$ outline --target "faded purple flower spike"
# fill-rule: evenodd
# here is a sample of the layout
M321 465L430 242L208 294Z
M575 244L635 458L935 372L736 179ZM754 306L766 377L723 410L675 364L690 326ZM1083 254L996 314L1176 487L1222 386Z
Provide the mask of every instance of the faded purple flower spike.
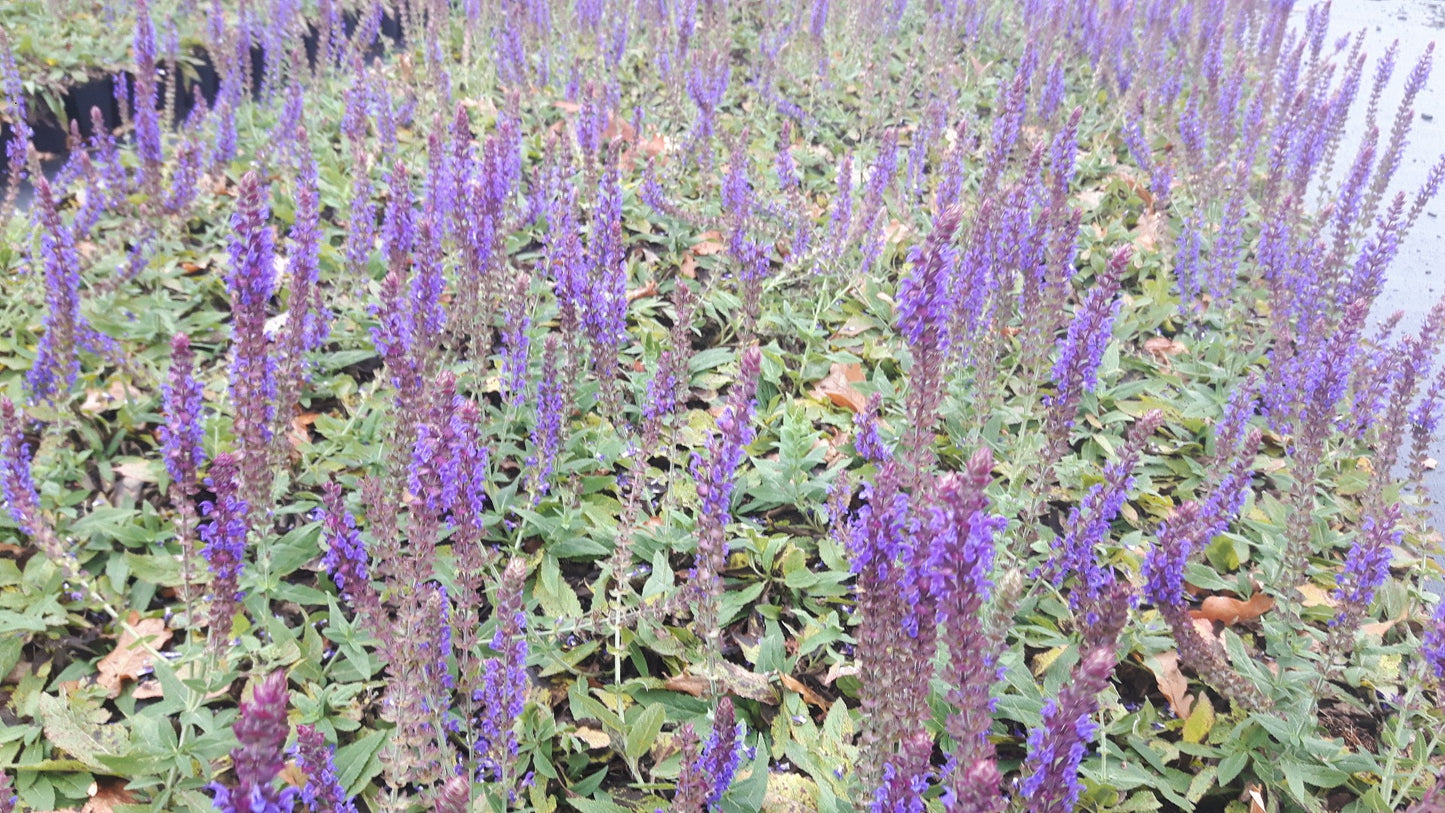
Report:
M0 771L0 813L12 813L17 809L18 797L14 791L11 779L8 773L4 771Z
M239 717L233 729L240 745L231 752L236 785L228 787L217 782L211 784L216 809L228 813L288 813L292 811L298 790L288 787L283 789L276 787L276 780L285 766L283 749L289 730L287 719L288 693L285 672L277 670L256 684L250 702L241 702Z
M195 552L191 526L197 514L192 500L198 490L199 470L204 462L203 387L194 377L194 356L187 334L177 333L171 341L171 366L163 392L163 413L166 421L159 429L166 469L171 479L170 494L172 503L178 513L176 531L182 550L182 580L188 592L194 581L193 564Z
M335 747L327 743L324 735L313 726L303 725L297 727L297 740L294 751L297 765L307 778L305 784L300 791L300 799L311 813L356 813L356 805L346 794L338 779L334 758Z
M147 0L136 0L136 22L133 41L136 70L134 94L135 102L135 128L137 152L142 161L142 187L152 194L159 193L160 170L163 159L161 133L158 105L157 66L157 50L155 30L151 19Z
M907 399L909 428L904 447L909 450L910 482L916 485L932 465L935 428L944 394L946 364L951 348L950 318L953 310L950 285L958 260L958 252L952 241L962 214L955 206L939 215L927 239L913 248L908 256L913 272L900 283L898 294L898 327L907 344L912 358Z
M202 553L208 562L213 576L210 588L211 601L209 630L212 646L220 647L230 636L232 621L242 594L238 583L245 563L248 505L239 492L240 485L237 461L231 453L220 453L213 460L206 483L215 496L214 500L201 503L201 512L209 521L200 532L204 546Z
M1431 676L1436 682L1445 682L1445 600L1440 600L1437 604L1422 639L1422 654Z
M356 528L354 519L344 506L342 488L336 481L329 481L323 487L323 508L318 511L322 521L327 550L323 558L323 565L334 581L343 599L347 601L373 625L380 620L380 600L370 581L369 558L366 546Z
M526 665L529 649L526 638L527 620L523 599L527 568L524 559L513 558L504 571L498 587L495 615L496 628L489 645L497 657L486 661L478 688L474 690L472 700L480 709L475 730L478 737L472 746L481 780L499 782L510 789L517 778L513 770L518 753L518 741L514 727L524 710L529 681Z
M1122 508L1132 487L1134 471L1142 455L1144 446L1163 423L1163 413L1155 409L1141 417L1132 429L1116 460L1104 466L1104 480L1093 486L1077 506L1072 509L1065 522L1066 532L1057 544L1046 568L1052 575L1056 585L1061 586L1071 576L1076 580L1068 595L1071 609L1091 616L1099 611L1099 603L1116 580L1113 571L1098 562L1098 549L1108 540L1112 522Z
M997 810L1003 805L998 792L1001 777L987 733L992 723L991 686L998 680L997 664L1002 642L985 627L983 611L991 596L996 535L1004 529L1006 519L986 513L988 502L984 490L991 478L992 452L985 446L970 459L964 474L943 476L936 488L937 502L931 513L928 530L930 541L928 570L933 578L932 590L937 596L937 617L948 654L943 673L952 710L945 727L955 744L944 772L945 808L950 811Z
M701 504L697 524L697 545L692 583L698 602L695 618L698 628L715 645L720 634L719 600L722 593L721 575L727 556L726 527L731 520L732 495L740 467L746 455L745 448L754 438L753 419L761 360L759 347L750 346L742 352L738 374L727 401L716 421L718 432L711 440L706 453L694 456L692 470Z
M1082 789L1078 776L1078 770L1086 749L1095 737L1097 727L1092 718L1098 704L1098 696L1107 686L1115 664L1115 649L1111 645L1088 652L1057 700L1050 699L1044 707L1042 724L1030 731L1028 738L1028 756L1024 766L1025 776L1020 792L1030 813L1066 813L1073 810Z
M556 334L549 334L544 344L541 377L537 383L532 452L527 461L528 468L531 469L530 482L534 503L540 501L550 490L557 455L560 449L568 412L560 343Z

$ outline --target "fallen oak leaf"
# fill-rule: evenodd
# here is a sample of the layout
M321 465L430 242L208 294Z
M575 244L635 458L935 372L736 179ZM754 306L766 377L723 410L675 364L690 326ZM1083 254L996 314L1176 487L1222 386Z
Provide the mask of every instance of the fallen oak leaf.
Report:
M1220 622L1228 626L1255 620L1274 606L1275 602L1273 598L1263 593L1257 593L1246 601L1226 596L1210 596L1203 601L1199 609L1189 611L1193 618Z

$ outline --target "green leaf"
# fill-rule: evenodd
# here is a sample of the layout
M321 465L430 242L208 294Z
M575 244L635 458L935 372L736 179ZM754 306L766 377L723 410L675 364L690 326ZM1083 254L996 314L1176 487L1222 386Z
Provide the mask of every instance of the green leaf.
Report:
M626 736L624 752L629 759L635 761L651 748L666 719L665 709L659 705L650 705L642 709L630 723Z
M338 781L352 795L360 793L371 779L380 773L382 767L377 757L388 737L389 731L374 731L356 741L337 750L334 757Z

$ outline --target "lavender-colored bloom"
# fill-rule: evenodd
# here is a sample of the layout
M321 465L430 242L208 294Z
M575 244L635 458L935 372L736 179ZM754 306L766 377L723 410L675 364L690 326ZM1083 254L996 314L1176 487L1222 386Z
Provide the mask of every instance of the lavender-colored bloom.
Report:
M292 787L276 788L276 781L285 765L284 746L289 730L287 719L288 693L285 672L278 670L257 683L250 701L241 703L239 717L233 728L240 745L230 752L236 781L233 787L216 782L210 785L216 809L228 813L288 813L293 810L298 791Z
M1392 546L1398 546L1403 538L1403 530L1395 530L1401 513L1401 505L1397 503L1382 511L1380 516L1367 515L1363 518L1358 535L1345 560L1344 568L1336 577L1337 587L1332 596L1341 604L1340 613L1330 621L1331 626L1342 626L1351 631L1357 626L1360 618L1373 600L1375 592L1388 577Z
M690 152L694 155L701 155L700 162L703 166L711 166L712 160L711 142L714 134L716 110L721 104L729 83L731 69L727 55L723 53L716 53L699 61L689 72L687 79L687 92L698 109L698 117L693 127L690 139Z
M136 23L133 42L136 67L135 104L135 125L137 152L142 161L143 185L147 190L158 191L160 165L163 159L158 104L156 35L151 19L147 0L136 0Z
M216 122L216 131L209 160L214 171L222 171L237 155L237 134L235 116L235 107L230 94L224 87L216 106L216 114L213 118Z
M1090 632L1100 640L1094 645L1086 643L1082 658L1057 699L1051 699L1044 705L1042 725L1030 730L1028 737L1028 754L1023 766L1024 777L1019 793L1029 813L1066 813L1073 810L1082 789L1077 770L1087 749L1098 731L1092 718L1099 705L1100 696L1108 685L1115 665L1117 633L1124 620L1123 605L1128 604L1120 596L1107 609L1108 617L1097 622L1103 628Z
M1052 119L1063 100L1065 92L1065 75L1063 57L1058 57L1050 66L1041 95L1039 107L1039 117L1046 121Z
M1133 473L1142 455L1144 445L1163 423L1163 413L1155 409L1138 420L1120 451L1118 459L1104 466L1104 480L1093 486L1077 506L1073 508L1065 522L1066 534L1056 546L1047 567L1052 574L1056 585L1061 585L1071 576L1077 580L1068 595L1072 610L1086 614L1087 623L1092 623L1101 602L1117 581L1114 572L1098 562L1097 551L1108 539L1112 522L1121 509L1133 484Z
M796 164L791 151L792 121L785 121L779 139L774 163L779 186L784 191L790 191L799 187L800 183Z
M32 401L47 401L70 389L80 370L79 350L84 349L96 352L111 348L110 340L94 330L81 314L80 275L81 261L75 247L72 231L64 226L57 210L55 197L49 182L41 176L35 183L34 213L40 229L40 254L37 264L43 267L47 309L42 321L44 332L39 343L35 363L25 377Z
M162 444L165 465L171 480L171 498L181 515L176 527L185 553L185 580L189 585L190 532L189 523L194 514L191 501L198 489L198 472L205 459L203 416L203 386L194 378L194 356L187 334L177 333L171 341L171 365L163 391L162 412L166 420L158 431Z
M324 521L324 538L327 544L323 565L334 581L343 598L356 604L359 597L365 598L371 591L368 552L350 513L344 508L341 486L332 480L323 485L323 509L318 511L318 517Z
M541 376L537 382L532 452L527 461L531 474L530 479L534 502L539 501L549 492L557 455L560 449L563 429L567 414L566 391L562 366L560 342L555 334L549 334L544 345Z
M323 734L313 726L303 725L297 727L297 740L293 752L299 769L306 775L306 781L300 792L300 799L310 813L357 813L355 803L346 794L338 778L334 761L335 746L328 744Z
M983 491L990 480L993 458L987 446L972 456L963 474L943 476L936 486L937 502L930 512L927 529L930 538L926 569L932 580L931 591L937 596L936 615L948 653L943 676L949 688L948 697L952 709L945 726L956 744L944 772L946 810L993 810L999 807L998 787L1000 776L987 734L992 722L990 688L996 682L1001 640L987 630L981 614L991 595L996 536L1006 526L1006 518L987 514L988 501Z
M166 194L162 205L167 212L178 214L187 209L195 199L199 189L198 184L202 173L202 146L199 141L189 140L182 144L176 155L175 166L170 182L170 190Z
M667 201L666 194L658 180L655 162L650 156L644 168L642 183L639 192L640 199L658 215L667 213L670 207Z
M274 235L270 225L269 189L253 170L242 178L237 195L237 209L231 221L233 233L229 248L230 271L227 276L227 287L231 297L233 351L230 372L230 392L235 414L235 432L239 447L243 497L255 507L268 497L272 474L266 460L266 450L272 436L272 422L275 416L276 385L275 360L265 328L270 300L275 291L274 254Z
M589 249L590 258L589 293L583 313L583 324L592 343L592 360L594 368L605 389L610 390L617 371L618 355L627 338L627 273L622 223L623 207L623 194L616 165L614 161L606 167L599 185L596 210L593 219Z
M824 248L825 258L830 261L836 260L846 248L852 220L853 203L852 196L852 178L853 166L851 152L845 155L838 170L836 184L836 193L833 200L829 220L827 242Z
M26 535L38 540L44 531L44 523L40 514L39 500L31 470L31 449L24 439L24 428L20 413L8 398L0 397L0 449L0 484L6 505L13 520Z
M912 361L907 399L909 427L905 444L908 449L913 482L918 483L931 464L934 431L944 394L946 362L952 346L951 319L954 310L951 283L958 261L958 251L952 242L960 221L960 210L954 207L939 214L927 239L913 248L908 256L913 271L900 283L898 293L898 327L908 346Z
M30 146L33 133L28 121L28 114L25 96L8 37L0 30L0 83L8 113L8 123L11 129L11 138L6 146L6 188L3 203L0 208L0 226L7 222L22 181L26 177Z
M866 460L878 464L892 458L892 452L882 439L878 430L883 397L881 393L875 392L869 398L864 409L856 414L853 421L855 426L854 443L855 451Z
M496 628L489 646L498 657L486 662L480 685L471 699L481 707L476 727L477 740L472 745L482 781L515 781L511 769L519 750L514 726L523 713L529 680L526 667L529 650L526 638L527 617L523 606L523 591L527 568L523 559L513 558L504 571L498 589L495 617Z
M714 717L714 728L707 741L698 749L696 736L690 726L685 726L679 735L684 747L684 760L673 804L673 810L694 813L717 810L722 797L732 782L742 754L745 730L741 722L737 721L732 699L726 696L719 700Z
M1433 679L1438 682L1445 682L1445 600L1437 602L1434 612L1424 632L1421 647L1421 653Z
M11 779L8 773L4 771L0 771L0 813L12 813L16 810L18 802L18 796L14 791Z
M291 234L292 250L289 269L291 278L291 298L288 304L288 330L295 331L297 349L307 352L318 350L329 335L330 314L325 306L319 282L320 224L320 206L316 161L307 154L302 154L295 193L296 219ZM306 133L303 127L300 137L304 143Z
M504 311L504 319L501 335L502 340L500 388L503 400L510 405L517 406L525 395L529 362L531 317L528 313L530 278L522 274L515 282Z
M212 575L210 632L213 645L219 646L229 638L233 618L242 594L238 583L245 564L248 504L242 496L237 461L231 453L221 453L214 458L206 484L215 495L215 499L201 503L201 514L209 520L199 534L204 545L202 553L209 564Z
M882 233L878 231L877 225L884 211L884 197L893 184L897 171L897 137L895 131L889 130L885 134L862 191L862 203L856 228L857 237L862 241L862 262L859 273L863 275L868 274L881 251L883 243Z
M1057 391L1043 400L1053 414L1052 419L1061 423L1065 429L1072 426L1079 399L1083 392L1093 392L1097 382L1096 373L1112 335L1112 326L1120 304L1117 297L1120 287L1122 274L1132 255L1129 246L1121 246L1114 253L1105 272L1086 295L1069 326L1066 336L1058 342L1058 355L1052 376Z
M722 593L721 575L728 553L725 529L731 519L732 496L740 467L746 455L745 447L754 439L755 431L752 425L761 361L760 349L751 345L742 352L738 375L729 393L727 402L716 419L717 433L710 441L706 453L695 455L691 467L701 502L697 523L697 544L692 582L699 601L695 615L699 630L714 644L720 632L717 603Z
M745 731L743 724L736 719L732 698L724 696L718 703L714 719L714 728L704 745L696 769L711 780L711 790L704 804L710 809L715 807L731 784L741 758Z

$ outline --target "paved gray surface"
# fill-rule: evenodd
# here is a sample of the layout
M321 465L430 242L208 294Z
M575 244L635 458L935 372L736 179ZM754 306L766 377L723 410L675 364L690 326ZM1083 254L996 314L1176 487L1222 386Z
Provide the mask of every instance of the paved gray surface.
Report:
M1391 191L1403 190L1412 195L1423 183L1430 168L1445 151L1445 53L1445 0L1334 0L1331 16L1332 38L1362 30L1366 32L1364 48L1368 58L1358 111L1347 125L1347 134L1335 167L1337 177L1345 172L1366 129L1363 114L1363 97L1368 94L1375 61L1397 39L1399 48L1394 76L1381 98L1381 142L1385 137L1403 93L1404 79L1431 43L1436 42L1433 73L1415 102L1415 116L1402 162L1394 178ZM1403 310L1402 328L1414 332L1430 308L1445 295L1445 197L1437 197L1400 248L1399 254L1388 271L1385 287L1374 309L1377 319ZM1430 453L1443 467L1424 476L1434 528L1445 530L1445 440L1437 439ZM1301 23L1309 3L1300 1L1295 8Z

